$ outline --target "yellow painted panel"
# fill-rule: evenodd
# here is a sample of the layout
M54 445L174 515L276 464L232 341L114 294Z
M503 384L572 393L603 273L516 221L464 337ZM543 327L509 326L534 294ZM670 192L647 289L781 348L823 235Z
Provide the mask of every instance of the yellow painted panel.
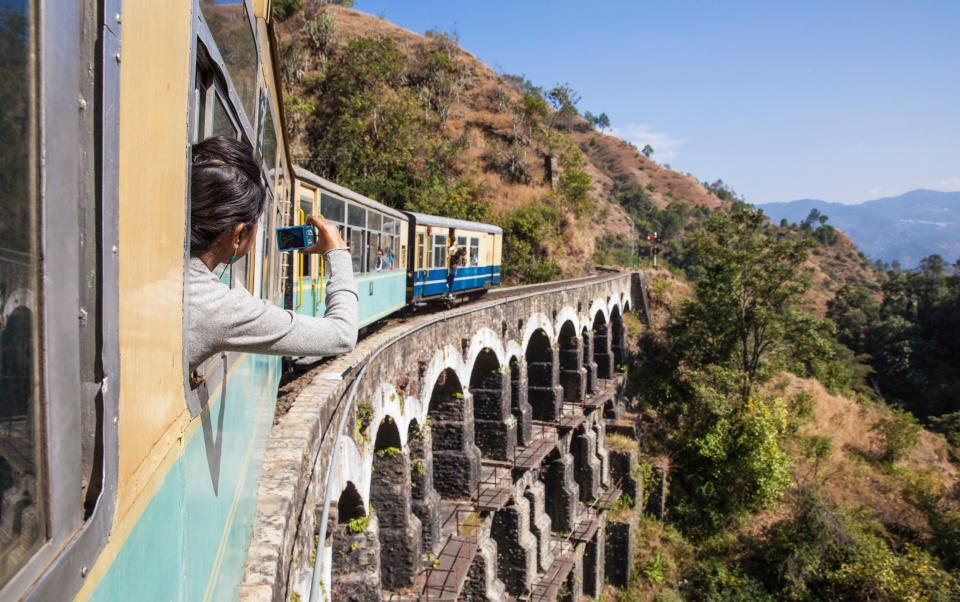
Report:
M181 439L188 422L183 387L183 296L187 179L187 134L191 69L190 54L192 1L168 0L161 9L151 0L125 0L124 5L124 40L121 67L119 190L120 194L120 305L119 336L121 348L120 443L118 519L122 519Z

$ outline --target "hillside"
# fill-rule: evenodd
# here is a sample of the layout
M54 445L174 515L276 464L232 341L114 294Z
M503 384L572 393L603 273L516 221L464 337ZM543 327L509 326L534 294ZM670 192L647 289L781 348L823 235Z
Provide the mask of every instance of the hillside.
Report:
M915 190L901 195L868 201L861 204L845 204L812 199L805 199L788 202L757 205L775 222L785 219L796 224L806 218L813 208L830 217L829 222L847 233L864 253L872 259L879 259L889 263L896 261L906 269L917 268L921 259L932 254L940 254L948 263L960 258L960 237L956 234L960 226L960 192L941 192L930 190Z
M433 31L421 36L382 19L340 6L307 4L278 24L285 83L285 114L291 133L291 150L296 161L311 170L395 207L498 222L507 230L504 273L513 282L544 280L590 273L596 263L630 263L631 213L638 222L637 235L647 227L679 237L686 224L711 210L731 206L690 175L667 169L641 154L634 145L595 129L576 109L573 90L541 88L521 77L499 74L459 47L454 38ZM822 311L827 299L845 282L871 283L873 273L841 234L840 241L812 259L817 288L811 304ZM653 212L659 220L643 220Z

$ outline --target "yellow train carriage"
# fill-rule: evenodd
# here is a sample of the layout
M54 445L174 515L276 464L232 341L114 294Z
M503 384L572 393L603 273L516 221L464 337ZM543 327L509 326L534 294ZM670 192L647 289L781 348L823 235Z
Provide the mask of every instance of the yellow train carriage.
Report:
M274 303L282 303L285 265L272 246L272 229L287 222L293 176L285 143L276 49L266 0L81 1L11 0L0 4L4 113L0 121L0 309L0 599L65 600L194 600L234 598L239 588L265 441L272 422L280 358L230 353L211 359L195 374L188 374L184 338L191 321L186 309L185 269L188 259L190 144L213 134L246 139L257 151L270 198L254 252L224 273L224 279Z
M405 211L410 220L410 248L414 250L408 262L408 297L411 303L445 297L449 298L464 295L475 297L483 296L489 288L500 285L502 254L502 228L493 225Z

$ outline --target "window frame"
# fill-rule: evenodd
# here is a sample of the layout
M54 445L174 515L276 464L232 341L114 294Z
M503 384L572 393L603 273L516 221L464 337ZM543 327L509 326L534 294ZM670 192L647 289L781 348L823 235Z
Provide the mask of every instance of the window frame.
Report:
M448 257L447 248L449 244L447 240L447 234L432 234L431 257L433 265L432 268L448 268L447 263ZM437 253L438 249L440 249L441 255L438 262Z

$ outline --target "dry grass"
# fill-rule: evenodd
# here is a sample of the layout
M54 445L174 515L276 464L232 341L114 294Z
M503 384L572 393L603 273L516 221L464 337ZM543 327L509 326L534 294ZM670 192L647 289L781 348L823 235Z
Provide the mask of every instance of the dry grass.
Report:
M607 449L620 452L639 454L639 446L636 440L618 433L610 433L605 436L605 445Z
M904 460L891 470L875 461L880 453L880 443L870 429L888 410L882 405L860 403L844 396L831 394L817 380L797 378L791 374L779 377L778 389L788 398L804 391L814 399L813 411L808 422L798 432L803 437L824 436L832 442L832 453L819 463L812 458L805 458L799 446L792 451L796 461L794 471L797 482L819 488L825 496L844 507L860 511L884 524L893 532L930 535L925 515L910 502L910 484L917 478L933 478L945 489L956 487L960 476L957 466L950 462L949 446L942 436L924 430L919 443L912 449ZM758 529L782 517L783 509L778 508L759 515L754 526Z

